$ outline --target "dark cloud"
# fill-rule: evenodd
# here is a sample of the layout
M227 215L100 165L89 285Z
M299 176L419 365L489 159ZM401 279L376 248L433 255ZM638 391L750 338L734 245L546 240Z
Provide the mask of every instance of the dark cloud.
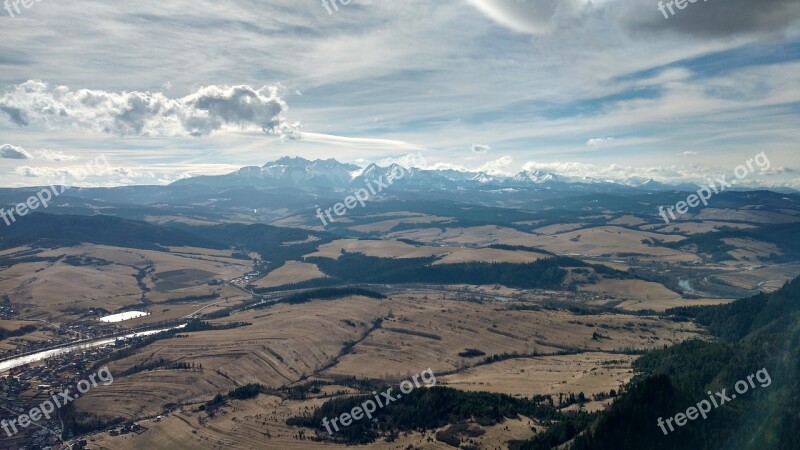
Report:
M689 35L699 37L723 37L753 34L771 34L784 31L800 19L800 0L663 0L665 13L660 12L658 0L609 0L603 1L579 0L466 0L489 18L514 31L532 34L542 34L565 28L585 26L587 17L603 18L602 20L619 22L623 28L635 34L658 33L669 33ZM681 4L684 9L679 9L675 4ZM674 14L670 14L669 3Z
M475 153L481 154L482 153L486 153L492 149L489 145L479 144L473 144L472 147L472 152Z
M693 4L687 0L685 9L678 9L675 5L675 0L662 0L668 19L659 9L659 2L654 0L642 1L627 0L620 3L620 16L624 27L635 34L652 32L661 33L685 34L697 37L729 37L752 34L771 34L783 32L789 27L800 20L800 1L796 0L696 0ZM672 3L673 16L666 6L668 2Z

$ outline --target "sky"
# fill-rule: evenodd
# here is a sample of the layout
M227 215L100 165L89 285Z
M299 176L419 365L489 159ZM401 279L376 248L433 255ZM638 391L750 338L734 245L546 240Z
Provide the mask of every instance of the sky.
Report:
M763 152L770 167L759 167L742 184L800 187L800 2L794 0L699 0L695 1L611 0L353 0L346 5L335 0L174 0L98 1L34 0L27 6L10 0L0 12L0 187L43 185L105 157L112 170L88 174L75 184L102 186L167 183L193 175L224 173L291 155L360 164L414 158L432 168L479 170L498 175L541 169L569 176L619 180L635 176L669 182L698 181L723 175Z

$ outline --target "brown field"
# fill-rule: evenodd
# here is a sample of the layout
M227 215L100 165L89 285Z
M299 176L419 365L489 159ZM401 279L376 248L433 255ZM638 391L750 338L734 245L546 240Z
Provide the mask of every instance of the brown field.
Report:
M106 406L94 405L106 414L131 418L158 415L166 403L206 401L218 392L233 389L237 384L258 383L276 387L293 382L321 367L337 355L345 341L357 339L371 322L387 311L374 300L354 298L350 300L289 306L279 305L263 310L255 310L236 315L229 320L249 322L254 325L229 330L192 333L190 338L177 338L159 341L147 347L135 355L108 365L113 373L118 373L156 357L174 361L192 362L203 366L202 372L160 370L140 373L118 380L104 389L100 401ZM344 320L350 320L358 326L352 327L344 325Z
M626 311L663 311L671 307L728 303L732 299L689 299L657 282L607 279L591 270L570 268L565 286L573 282L578 290L515 289L497 285L372 285L389 297L381 300L357 296L292 305L279 302L264 308L235 312L212 323L245 322L235 329L185 333L153 343L109 364L114 384L98 387L75 402L75 414L90 413L105 419L121 418L143 424L145 432L116 436L102 432L87 436L91 449L298 449L347 446L309 440L315 431L287 426L286 419L312 410L331 397L354 394L354 389L332 384L304 400L287 400L274 391L246 401L231 401L212 417L196 408L217 395L251 382L276 389L319 379L334 382L342 377L382 380L394 384L430 367L437 375L439 385L467 391L489 391L517 396L608 393L630 380L635 357L630 350L650 350L709 335L692 322L674 322L655 315L626 315ZM699 282L699 291L716 280L742 289L770 291L800 273L800 264L766 266L758 259L781 251L777 246L747 239L725 239L735 260L713 265L691 252L650 245L648 241L682 242L689 235L730 227L738 228L800 220L799 216L749 209L736 211L705 209L696 216L719 213L712 222L649 223L632 215L617 217L606 225L583 229L589 218L577 217L574 223L541 226L529 232L494 225L443 228L452 218L401 211L365 216L375 221L349 227L355 232L388 234L384 240L339 239L319 246L316 251L288 263L253 281L255 253L247 260L233 258L234 251L173 246L168 252L88 245L39 251L23 247L0 252L0 257L37 256L59 260L22 263L0 269L0 290L21 314L13 320L0 320L0 328L13 330L29 323L41 328L30 334L0 341L0 351L53 338L46 322L58 326L91 309L148 311L151 315L119 323L120 327L135 327L167 320L181 320L233 307L256 297L245 284L273 288L327 277L308 257L340 258L343 251L385 258L438 258L434 265L473 262L529 263L548 256L543 253L486 248L490 243L536 247L620 270L661 270L678 277L694 266L720 271ZM511 439L527 439L544 426L523 416L483 430L487 433L474 439L477 449L494 449ZM376 441L363 449L452 449L429 433L405 433L392 442ZM314 218L296 215L272 223L319 230ZM140 368L160 359L193 364L194 369ZM574 314L562 305L570 301L607 308ZM265 218L244 210L228 218L252 224ZM606 408L611 400L587 402L589 412ZM416 224L424 228L390 232L398 224ZM458 355L470 348L485 353L475 358ZM145 296L135 277L144 269ZM176 220L168 215L148 218L160 223ZM311 237L282 245L288 246L318 241ZM499 361L478 365L486 357L499 355ZM403 238L425 243L416 246L395 240ZM603 217L611 219L621 214L610 210ZM338 218L338 223L354 224L351 218ZM185 223L209 221L183 217ZM543 221L526 221L533 228Z
M509 228L492 225L465 228L461 227L446 228L444 232L439 228L430 228L404 231L393 233L387 236L390 239L396 239L403 238L421 242L440 244L465 244L483 246L494 244L525 245L531 245L530 240L534 235Z
M718 231L725 227L737 229L746 229L755 228L755 225L731 222L707 221L702 222L677 222L666 225L662 224L658 225L651 225L640 228L663 233L681 233L690 235Z
M768 258L773 253L780 255L783 254L779 247L773 244L763 242L750 239L721 239L724 243L736 247L736 249L726 253L736 259L736 262L726 261L727 264L736 264L743 263L752 264L762 258Z
M183 291L175 291L168 303L153 303L148 306L138 309L149 311L151 315L122 322L119 324L129 327L134 327L151 323L184 318L195 313L200 312L207 314L252 299L249 294L234 286L226 285L215 287L214 292L218 293L219 297L200 300L182 300L182 297L188 297L188 295L182 295ZM208 294L204 290L198 294Z
M448 264L470 262L495 262L518 263L530 263L548 257L546 254L526 251L512 251L499 249L485 248L477 249L459 249L437 261L432 265L443 264Z
M230 330L191 333L189 338L178 337L157 342L124 359L108 365L115 374L155 358L202 364L202 371L154 370L116 378L113 384L97 388L76 402L77 411L90 411L107 417L152 418L138 421L147 432L114 437L102 432L90 437L90 449L178 448L308 448L337 445L298 439L299 428L287 427L285 420L320 404L323 400L289 401L266 395L247 401L234 401L212 418L187 406L155 422L165 404L197 404L238 385L257 382L273 387L288 385L309 376L352 375L395 382L429 367L435 372L458 371L440 379L452 387L525 395L583 391L587 394L615 389L629 376L631 356L614 353L619 348L652 348L698 336L698 330L693 324L664 322L656 318L609 315L576 315L563 311L510 311L505 302L468 303L452 299L461 294L445 293L445 298L425 299L421 293L403 292L382 301L357 297L333 301L319 301L298 305L281 305L237 314L224 320L248 321L254 325ZM510 360L470 369L475 361L456 355L466 348L479 348L488 355L508 352L531 353L553 353L566 348L584 349L585 353L567 356L544 356ZM485 429L488 433L478 440L480 448L496 448L497 442L532 437L530 420L522 418ZM449 448L440 442L427 442L429 434L404 434L388 448L404 449L410 444L433 449ZM343 356L337 356L346 341L357 341L351 352ZM387 443L379 441L363 448L387 448ZM383 317L382 326L369 332L372 322ZM586 408L603 408L602 402L591 402ZM593 341L595 331L604 337ZM314 430L304 430L310 437Z
M338 259L342 250L353 253L362 253L368 256L388 258L423 258L435 256L444 257L434 264L460 263L476 261L483 262L499 262L522 263L532 262L547 256L540 253L483 248L425 247L412 245L397 241L342 239L320 246L317 252L305 256L308 257L324 257Z
M612 389L616 390L629 381L633 374L632 366L635 356L600 352L588 352L575 355L545 356L507 360L466 370L457 374L440 377L438 384L469 391L486 391L526 397L538 394L545 395L550 394L554 395L584 392L588 398L593 394L607 393Z
M285 420L320 406L323 401L319 399L300 401L282 400L275 396L261 395L255 399L247 401L233 401L212 418L201 412L195 412L186 407L157 421L152 419L138 422L148 430L140 434L113 437L106 433L95 434L89 438L89 449L97 450L106 449L122 450L155 449L216 449L243 448L257 450L267 449L288 450L348 448L352 446L300 439L298 434L301 429L287 426ZM535 422L523 416L494 426L481 428L487 433L474 439L480 449L495 449L498 442L503 442L513 439L528 439L533 436L532 427L542 428ZM429 450L445 450L454 448L435 439L436 430L423 433L416 432L400 435L392 444L380 440L357 448L367 450L401 450L410 448ZM314 436L314 430L302 429L307 437Z
M36 321L6 320L0 320L0 328L12 332L18 330L24 326L31 325L38 327L36 331L19 336L14 337L10 336L0 340L0 352L8 350L13 350L22 345L35 342L42 342L51 340L55 335L51 330L51 326L44 322Z
M596 293L611 297L615 301L610 303L621 309L633 311L645 310L662 311L674 307L724 304L733 301L732 299L685 299L679 294L658 283L636 280L625 280L603 279L594 284L582 285L578 289L582 291ZM608 300L592 302L599 305L609 304Z
M227 258L231 257L234 252L233 250L226 250L210 249L195 247L167 247L171 253L200 256L227 257Z
M711 298L705 299L689 299L675 298L677 299L639 300L627 300L615 306L620 309L632 311L651 310L661 312L674 307L693 306L703 306L725 304L733 301L736 299L715 299Z
M27 325L31 325L40 326L44 325L44 323L37 321L12 320L0 320L0 328L4 329L8 331L15 331Z
M341 239L319 246L318 251L305 256L308 257L323 257L327 258L338 259L341 255L342 250L352 253L362 253L369 256L388 258L421 258L444 255L450 253L451 249L431 247L418 247L397 241L371 240L345 239Z
M784 265L779 265L734 272L722 275L716 275L714 277L734 286L745 289L771 291L778 289L786 282L800 275L800 265L796 264L788 264Z
M316 265L312 264L295 261L288 261L281 267L271 272L266 276L259 279L252 283L257 287L273 287L303 282L305 281L328 277L324 273L320 271Z
M675 262L690 262L699 261L699 257L693 254L662 247L652 247L641 242L646 239L659 239L670 243L686 239L682 236L638 231L612 226L596 227L546 236L530 234L511 229L495 226L482 226L467 228L448 228L443 232L440 228L415 230L393 233L389 236L394 239L403 238L432 243L485 245L494 244L523 245L542 248L559 254L576 255L610 256L620 254L637 254L639 259Z
M30 247L24 246L1 250L0 251L0 256L6 256L27 251L31 249Z
M165 292L181 290L187 288L207 284L215 274L207 271L189 268L177 269L164 272L155 272L150 278L154 285L155 290L159 292Z
M585 226L585 224L579 223L573 224L560 224L550 225L538 228L532 230L533 233L547 235L552 235L572 231Z
M382 328L375 331L356 347L356 351L340 359L337 365L325 371L323 375L355 374L371 378L384 378L387 374L394 379L400 379L414 371L414 367L432 367L435 371L454 370L468 361L456 354L467 348L477 348L489 355L507 352L531 353L535 351L541 353L554 352L564 348L580 348L596 350L609 350L627 345L648 347L656 342L648 336L617 334L619 330L608 330L612 339L604 342L592 341L592 333L598 329L584 324L569 323L573 315L558 311L513 311L501 309L504 304L495 302L483 305L436 299L421 301L416 294L408 296L402 295L389 304L394 316L386 320ZM587 323L604 323L612 327L617 327L624 317L588 316L579 321ZM672 332L659 333L660 339L673 340ZM643 324L659 328L663 325L647 319ZM452 294L445 294L446 298L452 298Z
M148 294L148 300L159 302L195 295L207 295L220 290L207 284L213 279L229 280L242 275L252 269L250 262L222 256L218 252L190 254L186 253L177 254L147 250L141 250L87 244L74 247L67 247L42 251L36 256L45 257L58 257L73 256L100 260L77 266L66 263L63 259L53 262L20 263L0 271L0 292L8 294L11 301L20 307L22 318L41 318L50 317L57 320L73 314L70 309L81 310L101 308L112 312L124 307L140 304L141 290L137 284L135 277L139 270L150 267L154 271L143 280L151 290Z
M594 284L580 286L578 290L608 295L620 300L660 301L667 300L680 299L681 295L673 291L658 283L639 280L626 280L602 279Z
M678 262L692 262L700 259L695 255L663 247L652 247L641 242L647 239L657 239L667 242L676 242L685 238L677 235L660 234L642 231L638 231L612 226L605 226L574 231L551 236L541 236L533 238L530 244L556 253L574 255L580 255L611 256L619 254L639 254L638 259Z
M137 286L134 277L137 271L130 267L119 265L73 267L64 263L37 262L17 264L0 272L0 290L8 295L12 302L20 309L22 318L42 318L50 316L57 320L64 315L67 308L104 308L110 311L138 303L141 292Z
M501 301L479 304L437 299L423 300L417 293L395 295L382 301L357 297L335 301L320 301L298 305L277 305L270 308L237 314L225 320L246 321L254 325L228 330L191 333L191 338L175 338L156 342L132 356L109 364L112 373L118 373L154 358L202 364L203 371L155 370L118 378L112 385L93 391L76 404L80 409L131 418L154 416L160 413L165 404L207 401L215 394L243 384L256 382L275 387L292 383L321 370L320 376L348 374L362 377L397 380L430 367L436 372L457 370L468 362L456 354L467 348L477 348L490 355L508 352L531 353L552 353L568 347L607 352L625 348L651 348L682 341L698 334L694 324L665 322L655 318L608 315L575 316L565 311L509 311ZM346 341L357 341L350 353L336 358ZM378 318L385 318L383 326L368 333L370 325ZM593 332L599 332L608 339L592 340Z

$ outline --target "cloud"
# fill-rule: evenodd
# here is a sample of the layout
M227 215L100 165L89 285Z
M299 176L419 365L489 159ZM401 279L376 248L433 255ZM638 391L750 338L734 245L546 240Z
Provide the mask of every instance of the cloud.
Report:
M683 10L673 7L674 16L666 9L667 18L657 9L657 2L644 2L637 0L619 1L618 16L623 25L631 31L643 33L660 33L685 34L697 37L725 37L737 35L756 34L770 35L782 32L800 20L800 3L795 0L742 0L706 1L688 4ZM663 5L669 3L664 0Z
M577 162L562 162L544 163L533 161L529 161L524 164L522 168L526 171L534 171L539 170L556 173L561 175L581 177L590 176L596 176L599 170L597 166L589 164Z
M77 156L64 154L63 152L59 151L54 151L46 149L41 150L36 152L37 158L49 161L58 162L73 161L79 159Z
M429 166L425 157L419 152L414 153L410 153L397 158L385 158L376 163L381 167L387 167L393 164L399 165L405 168L412 168L425 169Z
M496 23L515 32L538 35L549 33L560 27L585 23L585 19L593 16L602 20L615 23L633 34L671 33L706 38L753 34L775 34L787 30L800 19L800 3L795 0L741 0L699 1L686 4L685 9L677 9L673 2L671 6L675 14L671 14L666 6L670 2L663 0L665 14L658 9L658 1L624 0L465 0Z
M161 93L141 92L136 91L120 93L86 89L72 90L65 86L52 87L41 81L29 80L6 91L0 99L0 111L5 112L11 122L19 126L42 125L51 128L77 128L87 131L125 136L206 136L216 132L231 129L259 129L268 134L291 138L298 137L299 123L289 123L284 116L289 107L279 95L280 86L266 86L256 89L246 85L232 86L206 86L183 98L171 99Z
M784 174L789 174L796 173L796 170L789 167L781 166L782 167L763 169L765 168L756 168L759 174L773 175Z
M21 166L14 169L18 175L29 178L52 177L56 177L62 174L66 174L68 170L63 169L48 167L37 167Z
M614 141L614 138L593 138L588 140L587 139L586 145L590 147L598 147L603 145L608 144Z
M693 151L685 151L683 152L678 154L678 156L687 157L695 156L699 154L698 153Z
M0 158L7 159L31 159L31 155L22 148L20 147L9 144L4 144L0 146Z
M568 17L576 14L580 5L587 2L575 0L467 0L467 2L498 24L520 33L535 34L541 34L549 32L554 28L559 17L564 16Z
M391 149L414 150L422 150L423 146L399 140L372 138L357 138L320 133L306 132L299 132L299 137L304 141L336 145L350 148L355 147L374 149Z
M481 144L472 144L471 148L473 153L479 154L486 153L492 149L489 145Z
M578 162L552 162L546 163L530 161L523 165L523 170L541 170L548 171L576 179L584 179L588 178L625 183L629 181L644 181L648 179L653 179L660 182L673 183L695 182L699 183L731 173L731 169L703 166L696 164L666 165L637 167L614 164L603 166ZM759 175L777 175L794 173L793 169L785 167L775 169L765 170L757 168ZM750 184L756 184L751 179Z
M90 186L102 184L111 185L120 185L150 183L156 182L158 178L153 172L136 168L125 167L97 166L87 164L85 165L58 167L40 167L20 166L15 169L16 174L26 178L44 178L49 183L56 183L74 186Z
M52 166L22 166L15 168L15 174L25 180L15 184L19 186L41 186L47 184L59 184L77 187L112 187L130 185L165 185L180 179L204 175L219 175L228 174L241 168L237 165L223 164L204 164L200 163L184 164L131 164L117 165L122 161L116 158L110 160L103 153L95 158L77 162L68 165Z
M496 160L488 162L481 166L478 170L486 173L492 175L508 175L508 169L511 164L513 160L510 156L506 155Z

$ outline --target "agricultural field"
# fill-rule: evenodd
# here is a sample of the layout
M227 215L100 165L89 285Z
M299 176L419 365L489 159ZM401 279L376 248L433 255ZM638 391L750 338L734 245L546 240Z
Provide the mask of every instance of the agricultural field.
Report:
M231 279L242 275L252 269L250 261L231 258L229 252L200 253L193 249L183 249L188 253L174 253L86 244L80 246L45 250L34 253L36 262L23 262L0 270L0 289L12 302L20 304L21 318L64 320L95 310L112 312L141 305L143 294L148 302L161 303L192 297L218 295L222 286L210 286L210 281ZM15 256L16 252L5 256Z
M517 251L489 248L474 248L444 247L413 245L404 242L389 240L351 240L338 240L321 246L317 252L305 256L310 257L323 257L336 259L340 257L342 252L359 253L369 256L385 258L418 258L435 257L440 258L433 264L448 264L470 262L498 262L521 263L534 262L547 256L542 253L523 251Z
M321 379L337 379L343 376L397 381L429 366L436 373L451 373L441 378L442 385L471 390L478 389L519 395L576 393L580 390L587 394L617 389L629 378L631 357L620 350L633 348L646 349L697 337L699 330L689 323L662 323L650 317L629 318L611 315L577 316L561 311L512 311L505 302L467 303L458 300L458 295L447 294L445 300L431 299L412 291L395 293L383 300L356 297L294 305L282 305L237 314L229 319L252 324L231 330L200 332L156 342L136 354L108 365L113 373L125 373L156 358L190 363L202 370L187 371L158 369L120 377L112 384L76 402L79 410L115 417L154 417L163 414L168 404L188 405L158 422L145 421L146 433L115 437L104 434L93 436L94 447L145 445L161 433L162 423L183 424L177 428L210 446L270 436L269 440L252 448L273 448L285 439L296 440L300 430L280 423L291 414L316 402L294 403L263 395L254 402L234 403L223 409L222 417L209 418L187 407L207 401L218 392L233 389L237 383L260 383L273 389L291 385L310 376ZM514 353L528 356L470 368L480 359L459 357L466 348L478 348L487 355ZM272 423L257 434L229 435L233 430L211 438L222 422L241 430L254 426L256 419ZM357 342L343 356L339 350L349 340ZM549 356L565 349L574 349L571 355ZM382 319L381 326L373 328L376 319ZM264 402L275 407L265 410Z
M311 280L324 278L327 276L322 272L313 264L306 263L295 261L288 261L281 267L270 272L267 276L260 278L253 283L254 287L264 288L268 288L298 283Z
M336 233L253 224L164 223L131 238L132 246L99 241L57 246L15 245L1 253L0 348L8 361L16 353L33 354L73 342L107 339L107 345L84 352L88 369L105 363L115 382L93 389L72 404L66 428L81 431L89 449L189 448L344 448L346 442L300 420L331 404L399 383L429 368L445 395L496 395L504 401L553 401L553 412L572 419L609 410L635 379L641 356L694 342L714 342L708 330L694 321L674 318L674 307L728 305L742 292L773 292L800 273L799 264L779 262L796 254L778 240L784 230L718 221L705 227L694 222L666 227L643 223L634 214L581 214L577 221L540 226L540 221L520 221L514 213L499 225L457 226L462 217L400 211L343 218ZM478 449L496 449L499 442L531 440L551 428L541 416L516 414L495 423L475 419L383 435L362 447L449 449L455 438ZM231 393L248 386L258 386L254 398L233 398ZM27 368L49 375L49 362L37 359ZM100 317L129 312L135 317L105 324ZM40 381L33 379L23 398L34 399ZM152 246L145 236L166 233Z

